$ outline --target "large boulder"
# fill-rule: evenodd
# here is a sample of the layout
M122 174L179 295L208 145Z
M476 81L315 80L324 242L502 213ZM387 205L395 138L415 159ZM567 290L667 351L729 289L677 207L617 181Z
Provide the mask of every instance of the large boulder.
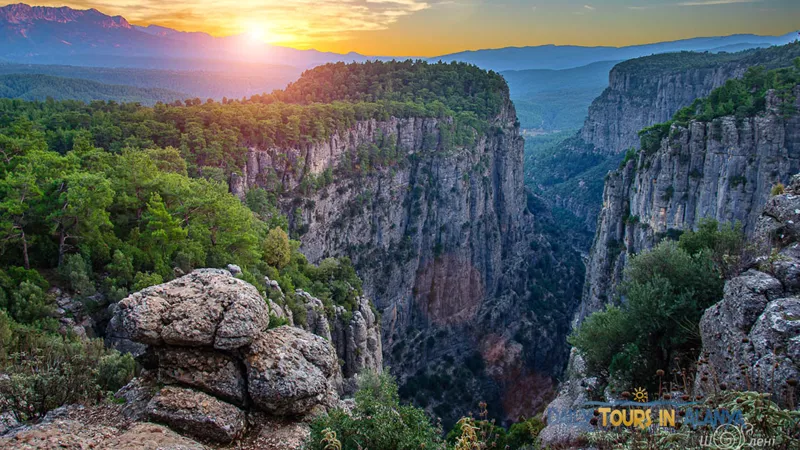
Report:
M197 438L223 443L229 443L241 436L245 428L245 415L243 411L232 405L224 402L204 393L179 387L169 386L163 388L149 403L147 409L148 416L152 421L166 424L173 429L184 432Z
M299 329L287 326L282 326L263 333L248 349L245 360L248 380L248 391L255 406L270 413L283 416L302 415L310 412L317 406L327 407L333 405L337 399L336 393L340 378L336 354L329 342L320 337Z
M131 295L119 303L117 325L125 336L129 336L131 340L147 345L162 346L206 346L221 350L233 350L250 344L269 325L269 312L266 304L255 287L230 275L229 271L212 269L202 269L161 285L153 286Z

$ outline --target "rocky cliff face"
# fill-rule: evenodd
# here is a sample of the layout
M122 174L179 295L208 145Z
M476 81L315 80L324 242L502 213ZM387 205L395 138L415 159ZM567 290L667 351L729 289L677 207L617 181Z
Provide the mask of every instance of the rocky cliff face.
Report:
M800 176L795 175L785 193L771 198L756 222L752 240L763 251L752 268L726 283L724 298L705 312L700 323L700 329L703 345L698 363L698 371L695 382L695 393L704 394L715 392L725 383L729 389L768 392L773 394L773 400L785 405L794 405L796 396L794 384L800 377L800 297L800 252L797 245L800 240Z
M800 55L800 45L792 44L786 46L736 54L713 55L692 53L657 55L627 61L614 67L609 74L609 86L591 105L584 125L575 138L564 142L559 152L564 155L574 155L563 159L582 168L577 174L571 169L565 171L559 184L541 187L546 197L555 205L566 209L582 220L590 232L594 232L598 223L601 190L595 181L613 169L627 150L639 148L638 132L649 126L668 121L681 108L691 105L694 100L704 97L730 79L741 77L750 66L759 65L769 68L790 66L793 58ZM560 167L541 169L558 172Z
M660 239L675 231L693 229L702 218L711 218L723 223L741 222L747 236L752 236L763 207L768 199L772 186L780 182L786 183L792 175L800 170L800 114L785 117L778 113L779 100L769 96L766 115L741 120L731 117L717 119L710 123L693 122L686 128L673 126L669 137L662 142L660 149L650 156L641 151L637 160L632 160L623 168L609 174L606 182L597 233L587 266L586 288L578 316L579 320L600 308L608 301L621 277L626 256L650 248Z
M640 73L634 70L627 70L625 63L612 69L609 75L609 86L590 106L587 119L579 134L582 140L593 147L596 152L614 155L619 154L630 148L639 148L638 131L654 124L666 122L680 109L691 104L696 99L705 97L714 89L725 83L728 79L742 77L747 67L736 63L716 66L683 70L665 71L661 73Z
M702 218L711 218L721 222L740 222L750 241L758 251L764 252L757 267L728 282L723 300L706 311L700 325L703 344L694 390L701 394L717 388L724 382L730 389L769 390L769 383L781 384L798 375L798 369L792 361L793 342L800 332L791 320L798 313L797 289L796 232L794 222L800 213L797 197L800 181L796 177L786 194L770 199L772 186L780 182L786 183L800 168L800 113L787 117L778 113L780 100L768 94L766 114L741 120L726 116L710 123L691 122L687 128L673 125L668 138L663 139L659 149L650 155L641 150L637 157L607 176L596 236L587 264L584 296L573 321L575 327L588 315L603 308L611 300L622 277L628 255L652 248L660 240L694 228ZM597 380L583 370L580 356L574 351L569 362L572 368L557 397L547 408L553 411L585 403L586 389L594 388ZM573 423L551 423L541 434L544 444L567 443L583 431ZM800 107L799 86L794 90L796 106ZM771 246L779 252L768 258Z
M566 287L530 276L543 270L567 280L573 270L552 259L550 245L535 229L534 217L528 211L522 173L523 139L519 136L514 107L508 99L501 113L481 132L473 131L473 144L458 147L450 143L454 127L453 119L417 118L362 121L320 143L294 148L251 148L243 175L230 181L232 191L240 195L256 185L288 193L281 198L294 230L301 235L302 251L313 263L330 256L349 256L364 281L365 295L373 300L382 316L384 360L410 389L425 377L454 378L458 385L443 389L451 392L427 405L452 418L474 406L473 392L494 400L494 407L521 413L539 403L540 399L518 399L516 394L503 398L509 387L524 384L550 386L550 378L566 361L565 322L551 319L555 313L568 315L576 286ZM378 147L397 153L393 163L354 174L341 169L363 153ZM302 189L306 180L326 174L326 170L333 171L332 183L312 193ZM538 306L531 305L531 286L536 286ZM422 388L441 390L427 382Z

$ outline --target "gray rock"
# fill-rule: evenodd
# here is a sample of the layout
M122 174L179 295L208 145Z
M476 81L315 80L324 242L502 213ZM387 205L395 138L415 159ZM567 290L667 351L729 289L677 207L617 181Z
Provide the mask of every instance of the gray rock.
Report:
M793 224L800 213L796 199L798 194L797 177L793 179L786 193L770 199L752 241L769 243L764 254L758 261L758 270L750 270L727 282L723 299L705 312L701 320L700 328L703 345L694 389L698 393L714 392L718 383L726 383L730 389L755 390L774 393L778 402L789 404L787 379L800 379L800 298L798 294L800 267L800 252L797 241L800 235L793 232ZM775 230L785 230L779 235L775 235Z
M318 406L326 407L334 405L338 398L336 393L339 374L335 352L329 343L320 337L293 327L283 326L264 332L247 350L245 362L247 369L249 395L256 407L273 414L285 416L300 415L308 413Z
M0 413L0 437L20 425L14 416L10 413Z
M121 413L126 419L134 421L146 420L147 414L147 407L150 401L159 390L159 387L155 379L147 371L132 380L115 393L115 398L126 401Z
M115 349L123 353L129 353L136 358L141 355L146 351L147 345L132 340L132 329L123 327L123 316L117 313L119 307L119 303L113 303L108 308L111 318L106 328L106 333L104 339L107 346Z
M243 411L232 405L200 392L182 388L169 386L162 389L148 404L147 411L150 420L168 425L172 429L178 430L200 439L205 439L222 443L229 443L241 436L245 428L245 415Z
M268 327L269 317L267 306L254 286L231 276L227 270L201 269L167 283L147 288L131 295L120 302L116 313L117 327L132 340L148 345L207 346L222 350L233 350L250 344L259 333Z
M158 378L161 383L180 384L201 390L241 406L245 401L246 395L246 385L242 366L236 359L226 354L204 349L176 348L161 348L157 350L158 356Z
M228 264L226 268L230 273L234 276L238 275L242 273L242 269L237 265L233 264Z

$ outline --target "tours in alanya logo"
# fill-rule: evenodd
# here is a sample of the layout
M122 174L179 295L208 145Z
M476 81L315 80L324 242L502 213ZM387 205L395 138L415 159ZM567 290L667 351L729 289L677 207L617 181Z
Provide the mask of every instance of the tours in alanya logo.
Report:
M582 408L563 410L555 408L548 409L546 414L548 424L576 426L583 431L610 431L627 428L646 430L661 427L676 429L685 427L699 431L699 447L720 450L739 450L745 448L767 448L775 444L775 439L757 437L744 419L742 411L722 408L709 408L698 402L682 401L674 401L667 395L667 399L649 401L649 395L644 388L639 387L633 390L633 394L625 393L624 398L633 398L633 402L628 400L613 402L585 402Z
M661 427L673 427L680 426L695 429L702 427L718 428L724 425L729 426L741 427L745 425L742 412L738 410L731 411L723 408L709 408L695 402L684 402L662 399L650 402L647 391L640 387L633 390L633 401L626 400L615 402L586 402L582 408L566 410L552 408L547 411L547 423L578 425L588 431L597 428L605 429L627 427L645 429L655 425Z

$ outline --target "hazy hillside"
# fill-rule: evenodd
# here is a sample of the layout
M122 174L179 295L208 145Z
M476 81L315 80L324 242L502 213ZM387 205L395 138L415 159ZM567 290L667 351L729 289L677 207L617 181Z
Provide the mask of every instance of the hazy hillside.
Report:
M609 72L616 62L612 61L603 61L576 68L560 70L538 69L502 72L511 90L511 97L515 104L521 125L524 128L552 131L579 128L585 119L588 107L607 85Z
M299 76L300 70L286 66L253 66L240 70L218 71L196 70L173 70L126 68L84 67L80 66L0 63L0 74L42 74L63 77L84 79L109 84L120 84L148 88L157 88L183 92L193 97L222 99L222 97L239 98L283 88Z
M146 105L150 105L160 102L169 102L190 97L186 94L159 88L143 88L121 85L106 84L93 81L58 77L36 74L13 74L9 75L0 75L0 97L30 100L43 100L50 98L57 100L79 100L83 101L104 100L112 100L120 102L136 102Z

